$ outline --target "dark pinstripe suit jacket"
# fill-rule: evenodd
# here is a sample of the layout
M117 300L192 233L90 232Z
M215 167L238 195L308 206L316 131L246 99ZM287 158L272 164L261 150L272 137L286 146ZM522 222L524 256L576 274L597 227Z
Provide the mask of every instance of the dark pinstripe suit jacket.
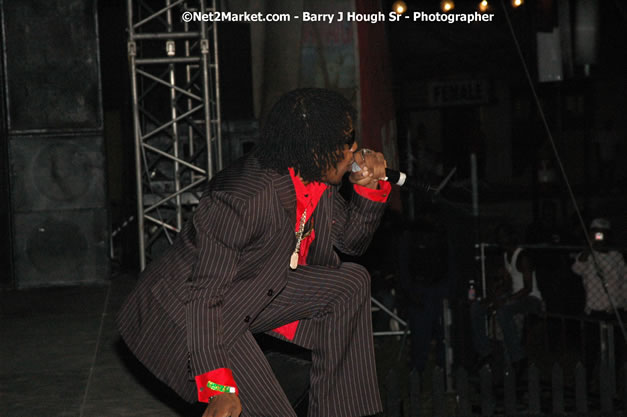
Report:
M175 243L164 256L149 265L118 315L118 324L122 337L133 352L154 374L191 403L197 396L193 376L223 367L229 367L229 347L286 284L289 260L296 243L294 232L296 195L290 176L262 169L254 157L245 157L213 178L203 196L191 221L187 223ZM324 193L313 215L317 234L307 258L309 264L337 267L340 261L333 247L347 254L358 255L366 250L386 206L354 194L348 203L339 195L338 187L330 186Z

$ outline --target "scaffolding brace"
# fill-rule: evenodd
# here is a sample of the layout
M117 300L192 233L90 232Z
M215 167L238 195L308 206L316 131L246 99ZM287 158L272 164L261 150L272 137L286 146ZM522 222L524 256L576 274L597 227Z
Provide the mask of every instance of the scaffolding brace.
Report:
M210 13L216 10L215 0L164 0L160 3L155 1L127 0L128 28L128 55L131 79L135 157L140 266L143 271L148 262L172 242L198 203L200 185L211 179L214 173L222 169L222 157L217 27L213 21L184 22L183 13L190 12Z

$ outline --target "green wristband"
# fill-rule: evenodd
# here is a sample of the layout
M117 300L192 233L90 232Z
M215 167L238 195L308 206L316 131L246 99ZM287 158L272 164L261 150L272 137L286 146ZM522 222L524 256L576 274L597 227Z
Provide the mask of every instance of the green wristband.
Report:
M235 393L236 391L235 387L228 386L215 383L216 382L208 381L206 386L212 390L215 391L226 393Z

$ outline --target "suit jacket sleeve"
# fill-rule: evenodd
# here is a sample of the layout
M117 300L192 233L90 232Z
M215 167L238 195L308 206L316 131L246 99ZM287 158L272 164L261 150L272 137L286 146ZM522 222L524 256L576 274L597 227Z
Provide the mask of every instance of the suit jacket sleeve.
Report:
M193 375L200 375L218 368L230 368L228 356L222 339L223 313L222 303L225 291L236 275L241 251L253 238L253 220L249 214L247 202L223 192L213 191L201 200L193 219L197 251L197 259L191 275L189 297L186 307L187 343L190 354L190 370Z
M374 201L359 194L352 187L352 193L349 203L341 196L339 192L334 191L334 208L332 233L334 245L337 249L346 254L356 256L361 255L366 251L379 224L382 216L387 206L386 202ZM389 183L385 182L385 201L389 195L390 189Z

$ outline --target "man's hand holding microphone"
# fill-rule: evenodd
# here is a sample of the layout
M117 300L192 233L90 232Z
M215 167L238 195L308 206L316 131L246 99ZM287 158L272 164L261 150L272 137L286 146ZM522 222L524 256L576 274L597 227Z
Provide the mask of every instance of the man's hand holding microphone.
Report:
M352 171L349 177L349 182L373 189L377 189L378 187L379 179L386 179L386 171L387 163L382 153L373 151L368 149L360 149L354 153L354 161Z

